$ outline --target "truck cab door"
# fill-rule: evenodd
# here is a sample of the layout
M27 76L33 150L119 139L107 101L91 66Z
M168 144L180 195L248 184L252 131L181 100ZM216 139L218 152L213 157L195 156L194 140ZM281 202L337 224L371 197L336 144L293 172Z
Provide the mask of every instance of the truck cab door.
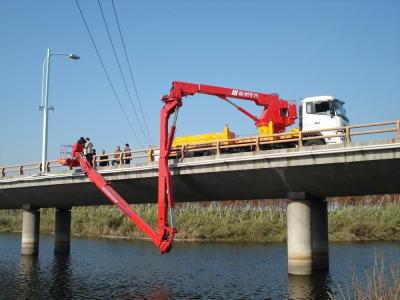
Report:
M304 131L309 130L313 130L324 129L332 127L336 127L336 124L334 118L332 118L332 110L330 101L322 101L318 102L312 101L307 102L303 103L303 113L302 117L303 129Z

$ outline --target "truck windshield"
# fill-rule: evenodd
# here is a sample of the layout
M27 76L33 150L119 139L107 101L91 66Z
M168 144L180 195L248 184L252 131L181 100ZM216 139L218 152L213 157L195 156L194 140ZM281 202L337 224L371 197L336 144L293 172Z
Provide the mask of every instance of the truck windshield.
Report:
M348 118L346 116L346 112L343 106L344 103L338 100L335 100L333 101L336 114L336 115L341 117L345 120L348 121Z

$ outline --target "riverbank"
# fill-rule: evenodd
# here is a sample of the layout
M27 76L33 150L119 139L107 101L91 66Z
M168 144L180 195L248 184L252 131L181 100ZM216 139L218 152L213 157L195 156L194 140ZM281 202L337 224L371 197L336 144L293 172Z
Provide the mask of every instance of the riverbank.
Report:
M176 210L176 218L178 229L176 239L204 241L249 241L253 242L286 241L286 210L257 205L236 206L223 203L199 204L188 203L180 204ZM329 211L329 241L335 241L400 240L400 203L391 203L382 205L357 205L340 207ZM111 236L135 238L144 238L143 234L137 231L127 218L120 213L115 207L109 206L99 207L77 207L72 209L72 234L96 236ZM22 217L21 210L0 210L0 231L21 231ZM155 228L157 212L157 207L153 204L135 205L135 210L142 216ZM41 232L50 233L54 231L54 209L41 209Z

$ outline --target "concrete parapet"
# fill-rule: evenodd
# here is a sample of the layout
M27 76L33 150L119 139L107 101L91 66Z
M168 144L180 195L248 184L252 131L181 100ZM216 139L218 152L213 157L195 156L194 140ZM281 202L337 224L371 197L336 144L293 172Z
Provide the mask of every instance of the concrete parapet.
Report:
M37 208L33 208L30 206L25 206L24 204L23 211L22 231L21 248L21 254L26 255L38 255L39 240L40 220L40 212Z
M54 254L66 254L70 253L70 243L71 221L71 208L57 208L55 215L55 227L54 250Z

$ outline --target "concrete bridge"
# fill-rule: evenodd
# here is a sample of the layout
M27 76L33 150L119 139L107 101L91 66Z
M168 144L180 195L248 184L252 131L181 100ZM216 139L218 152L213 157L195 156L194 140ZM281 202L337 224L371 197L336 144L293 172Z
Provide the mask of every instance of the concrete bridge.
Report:
M329 196L340 196L400 193L400 138L375 141L293 148L287 149L215 155L193 158L184 158L171 161L176 201L235 200L286 198L290 199L287 212L288 224L288 266L290 274L311 274L312 270L327 269L329 264L327 209L325 198ZM57 173L9 177L0 178L0 209L23 208L22 254L37 254L39 238L39 223L40 207L56 207L55 252L70 252L70 210L72 206L110 204L80 171L73 170ZM136 164L99 168L100 172L129 203L141 203L156 202L157 190L157 162L144 162Z
M175 201L180 202L231 200L272 199L285 198L289 192L305 191L309 194L322 198L328 197L400 193L400 163L400 142L395 139L365 142L349 143L345 147L341 144L230 154L171 160L170 164L174 185ZM49 173L0 179L0 209L17 209L26 204L39 207L64 207L111 204L108 201L79 169L60 173ZM97 168L99 171L130 204L157 202L158 163L154 161L114 167Z

